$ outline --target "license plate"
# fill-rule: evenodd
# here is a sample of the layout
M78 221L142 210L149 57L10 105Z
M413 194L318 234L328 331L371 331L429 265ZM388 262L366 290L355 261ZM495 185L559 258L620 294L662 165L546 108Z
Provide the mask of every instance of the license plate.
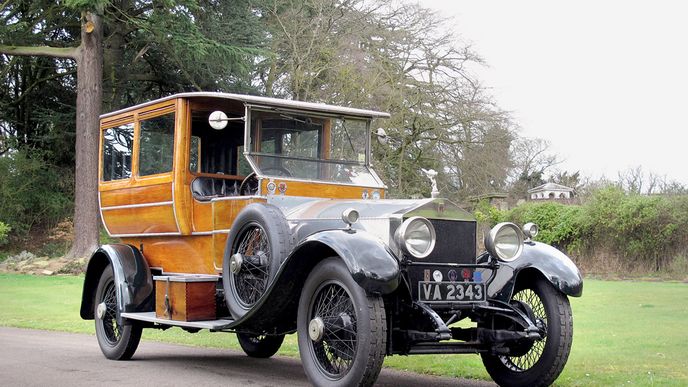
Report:
M433 302L468 302L485 301L485 286L483 283L465 282L431 282L419 281L419 297L420 301L432 303Z

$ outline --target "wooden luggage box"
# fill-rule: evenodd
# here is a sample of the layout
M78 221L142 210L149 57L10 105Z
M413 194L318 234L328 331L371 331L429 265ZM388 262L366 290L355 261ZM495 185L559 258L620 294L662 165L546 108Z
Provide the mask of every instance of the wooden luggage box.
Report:
M217 276L201 275L172 275L170 276L154 276L156 292L156 317L180 321L199 321L216 319L216 298L215 300Z

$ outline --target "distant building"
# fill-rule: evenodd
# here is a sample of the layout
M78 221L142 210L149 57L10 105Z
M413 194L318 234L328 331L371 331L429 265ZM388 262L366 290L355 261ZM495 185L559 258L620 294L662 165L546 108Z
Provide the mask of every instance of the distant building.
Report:
M529 198L532 200L546 200L569 199L573 198L574 194L574 189L569 187L554 183L547 183L528 190Z

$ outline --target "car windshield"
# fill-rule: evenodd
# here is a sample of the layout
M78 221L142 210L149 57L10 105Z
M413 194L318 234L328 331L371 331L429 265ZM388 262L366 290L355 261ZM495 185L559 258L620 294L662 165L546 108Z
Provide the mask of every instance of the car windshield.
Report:
M250 158L258 169L261 175L316 180L362 185L378 186L379 184L369 170L367 161L368 137L368 121L364 119L344 117L323 117L311 114L282 111L272 111L252 110L251 115L251 145Z

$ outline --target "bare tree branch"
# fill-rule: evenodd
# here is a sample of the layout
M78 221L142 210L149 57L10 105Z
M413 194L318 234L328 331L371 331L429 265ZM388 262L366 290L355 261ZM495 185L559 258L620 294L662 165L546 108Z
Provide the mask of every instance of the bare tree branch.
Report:
M16 46L0 45L0 54L23 56L46 56L71 59L76 59L78 54L79 47L67 47L65 48L61 47L39 46L32 47L30 46Z

